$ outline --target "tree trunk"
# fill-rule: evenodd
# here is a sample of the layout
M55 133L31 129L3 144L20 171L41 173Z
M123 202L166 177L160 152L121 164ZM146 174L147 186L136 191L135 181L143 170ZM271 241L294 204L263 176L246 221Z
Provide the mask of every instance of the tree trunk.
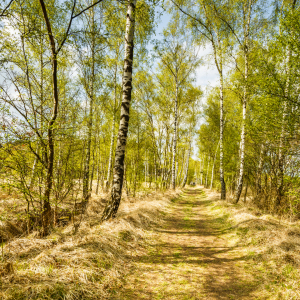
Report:
M147 186L147 157L144 163L144 167L146 168L144 168L145 182L145 189Z
M173 148L172 167L172 180L171 185L172 183L172 189L175 189L176 185L176 167L175 169L176 155L177 137L177 131L178 113L178 83L176 78L176 86L175 101L174 120L174 131Z
M127 10L126 30L125 37L125 55L122 87L123 91L121 109L121 113L115 157L114 172L111 194L111 198L104 211L102 217L103 221L111 218L115 218L120 204L122 193L124 170L124 163L128 129L129 121L129 112L131 99L132 85L133 52L134 30L135 32L135 11L137 0L130 0Z
M211 182L210 188L211 190L213 186L214 174L214 170L216 158L218 150L220 144L220 140L219 140L216 151L213 163L212 169Z
M45 4L43 0L39 0L42 9L43 15L46 25L50 44L52 57L51 56L52 66L52 77L53 99L52 115L48 123L47 133L48 135L48 151L46 159L47 166L46 169L46 175L45 190L43 199L42 210L42 226L41 235L45 236L49 234L49 230L51 219L51 213L50 196L53 184L53 178L54 156L54 126L57 118L58 112L58 105L59 101L58 90L58 85L57 74L58 70L57 53L55 41L52 31L50 20L49 20Z
M87 140L86 157L84 166L83 181L83 201L88 201L91 193L90 189L91 189L90 183L91 171L90 173L91 155L92 132L93 122L93 117L94 95L94 90L95 68L95 34L96 34L94 25L95 21L94 16L94 12L91 13L90 20L92 22L93 34L91 44L91 58L92 62L91 63L92 72L90 80L86 86L86 91L89 97L89 115L88 122L87 126L88 126Z
M208 184L208 180L209 168L209 164L210 158L209 156L207 163L206 177L205 180L205 188L207 188Z
M245 95L246 91L244 91L243 110L243 114L242 129L241 134L240 153L240 161L239 176L237 184L236 192L235 197L235 203L237 204L240 198L243 186L244 169L245 149L245 137L246 131L245 133L246 113L246 105L247 103Z
M200 159L200 183L202 187L203 183L203 169L204 161L203 163L202 159Z
M135 159L134 170L134 189L133 196L134 198L136 194L137 184L137 179L138 175L137 173L139 169L139 160L140 152L139 154L140 146L140 139L139 124L139 120L138 120L137 137L137 154Z
M251 17L252 1L250 0L248 6L248 14L246 22L244 25L244 61L245 67L244 72L244 88L243 105L242 128L241 133L240 156L240 163L238 183L237 185L235 197L235 203L237 204L240 198L242 192L243 184L244 170L245 152L245 148L246 126L247 107L248 93L248 62L249 34L249 30ZM245 10L244 13L245 15Z
M185 160L185 156L186 150L183 151L183 155L182 160L183 158L182 164L178 178L178 182L181 182L182 174L183 169L184 171Z
M257 176L256 188L256 192L257 196L261 194L262 188L261 180L262 176L263 159L264 151L264 145L262 145L261 148L260 152L259 163L256 178Z
M134 175L133 190L133 196L134 198L136 194L136 190L137 176L137 172L136 165L137 161L135 158L134 165Z
M223 91L223 74L221 71L220 78L220 173L221 193L221 200L226 200L226 186L224 178L224 170L223 163L224 159L223 144L224 122L224 111L223 104L224 100Z
M184 188L187 182L188 177L189 165L191 150L191 141L190 139L189 149L187 159L187 163L185 175L182 186L182 188Z
M33 187L35 181L36 173L36 169L38 161L37 157L36 155L34 161L33 165L30 179L29 186L30 192ZM36 149L36 153L39 154L39 144L38 144Z
M248 181L246 177L246 184L244 198L244 203L246 203L247 194L248 188Z
M84 166L83 179L83 201L88 201L90 192L89 184L90 180L90 162L91 150L92 130L92 118L93 114L92 109L92 99L90 102L90 108L88 124L87 146L86 149L86 157Z
M95 173L95 150L94 148L93 155L93 161L91 174L90 179L90 194L92 193L93 189L94 171Z
M286 124L287 114L287 100L285 100L283 104L282 124L281 131L279 146L278 165L279 173L278 177L279 185L278 183L276 202L276 207L279 208L281 204L281 200L283 195L284 179L284 161L285 157L284 150ZM290 65L291 51L292 50L288 49L287 60L287 77L285 91L285 99L289 96L290 82Z
M100 164L98 160L97 169L97 180L95 194L98 195L99 189L100 175L100 167L99 163Z
M226 186L224 178L224 167L223 162L224 158L223 145L224 121L224 107L223 109L224 101L224 95L223 91L224 89L223 68L223 58L221 46L221 42L218 34L217 33L218 46L216 47L215 41L212 36L211 41L214 53L215 63L219 73L220 84L219 88L220 96L220 173L221 195L221 200L225 200L226 198Z
M114 114L111 130L111 140L110 145L109 160L107 172L107 176L106 181L107 182L106 186L107 190L108 190L110 183L111 171L112 167L112 163L113 149L115 137L115 116Z
M155 187L156 191L157 189L157 165L156 156L154 152L154 173Z
M107 175L107 187L111 186L110 185L111 172L112 166L112 162L113 150L115 138L115 120L116 112L117 94L117 83L118 61L118 56L117 54L116 61L114 79L114 102L113 119L111 131L111 139L110 148L109 161Z

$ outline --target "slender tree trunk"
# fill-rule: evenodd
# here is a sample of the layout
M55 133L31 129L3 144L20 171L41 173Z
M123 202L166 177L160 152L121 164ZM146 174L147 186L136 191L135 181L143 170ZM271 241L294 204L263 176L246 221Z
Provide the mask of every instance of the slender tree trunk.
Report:
M144 167L145 182L145 187L147 187L147 161L146 159L144 165L145 169Z
M200 183L202 187L203 184L203 168L204 162L202 162L201 158L200 161L200 175L201 173L200 178Z
M94 148L93 155L93 160L91 173L90 180L90 193L92 193L93 189L94 171L95 173L95 150Z
M102 220L107 220L111 218L115 218L121 201L122 190L124 171L124 163L126 146L129 120L129 112L131 99L132 85L133 52L134 30L135 32L135 11L137 0L130 0L128 5L127 14L125 40L125 55L123 77L123 85L122 83L123 92L121 108L121 115L115 157L113 183L111 193L111 198L104 211L102 216Z
M137 172L136 165L137 161L135 158L134 167L134 176L133 191L133 197L135 197L136 193L137 176Z
M246 23L244 26L244 33L245 37L244 48L244 62L245 66L244 73L244 88L243 105L242 128L241 132L240 155L240 164L238 182L236 190L235 199L235 203L237 204L240 198L242 192L243 184L244 171L245 153L245 148L246 126L247 109L248 91L248 72L249 64L248 60L249 42L249 31L251 16L252 2L253 1L249 0L248 7L248 14Z
M90 179L91 175L90 169L92 136L93 119L94 99L94 90L95 68L95 26L94 12L93 9L90 18L92 25L92 35L93 33L91 44L91 58L92 60L91 65L92 71L91 69L92 75L90 81L86 86L86 91L89 96L89 114L87 128L88 126L87 139L86 158L85 160L83 176L83 201L88 201L91 193Z
M45 4L43 0L39 0L42 10L44 19L46 24L51 50L52 58L51 56L52 66L52 78L53 98L52 115L48 123L47 133L48 135L48 151L46 159L46 175L45 190L43 199L42 212L42 226L41 235L44 236L48 235L49 233L51 218L51 211L50 196L53 184L53 180L54 154L54 126L57 118L58 112L59 97L58 94L58 82L57 78L58 68L57 53L55 41L52 31L50 20L49 20Z
M246 177L246 184L244 198L244 203L246 203L247 196L248 186L248 181Z
M126 191L126 195L129 196L129 192L127 178L127 166L125 162L124 165L124 178L123 176L125 191Z
M111 141L110 146L109 161L107 175L107 187L111 186L110 185L110 179L111 175L112 163L113 150L115 138L115 123L116 111L117 93L117 83L118 61L117 62L116 60L114 79L114 101L113 120L111 130ZM118 54L116 59L117 60L118 60Z
M29 185L29 187L30 191L33 187L35 179L36 174L36 170L37 164L38 163L37 156L35 156L35 157L32 169ZM37 146L36 153L39 154L39 143Z
M256 194L259 195L261 194L262 189L262 185L261 183L262 179L262 175L263 159L264 150L264 146L262 143L261 147L259 161L257 173L256 178L257 176L256 190Z
M101 177L101 151L100 144L101 146L101 142L100 138L101 139L100 135L98 135L98 139L99 143L97 146L99 148L98 152L98 156L97 171L97 181L96 190L96 194L97 196L99 192L99 188Z
M210 189L214 188L213 187L214 174L214 170L215 164L217 154L221 139L220 139L217 146L216 152L214 158L212 169L211 182Z
M285 156L284 151L285 145L285 136L286 126L287 116L287 112L288 104L286 99L283 104L283 107L282 122L280 140L279 145L278 166L279 172L278 179L279 185L278 183L276 202L276 207L279 208L281 204L281 200L283 195L284 179L284 162ZM285 99L289 96L290 82L290 69L291 69L290 65L291 51L289 47L287 57L287 75L285 91Z
M157 189L157 162L155 152L154 155L154 175L155 185L155 189Z
M100 167L99 162L98 160L97 169L97 179L96 188L95 192L97 196L99 192L100 173Z
M111 172L112 166L112 161L113 151L115 136L115 115L114 113L113 120L111 130L111 140L110 145L109 160L107 172L107 176L106 180L107 184L106 185L108 190L110 183Z
M182 174L183 169L184 171L185 161L186 161L185 154L186 151L184 151L183 154L182 160L183 158L182 164L178 178L178 182L181 182Z
M223 74L221 71L220 78L220 173L221 193L221 200L226 200L226 186L224 176L224 159L223 143L224 123L224 111L223 104L224 100L223 91Z
M218 46L216 46L216 43L212 36L211 40L214 53L215 63L219 73L220 87L219 85L220 99L220 173L221 195L221 200L225 200L226 198L226 186L224 178L224 157L223 144L224 122L224 92L223 94L224 89L223 68L223 60L222 49L220 49L221 45L221 42L218 34L217 33Z
M205 186L207 189L208 184L208 180L209 168L210 157L209 156L207 163L206 177L205 180Z
M189 165L190 158L191 152L191 138L190 140L188 154L187 158L186 169L185 176L183 181L182 188L184 188L187 182L188 177Z
M175 167L176 157L177 137L177 131L178 113L178 86L177 77L176 80L176 87L175 100L174 119L174 133L173 144L173 148L172 167L172 189L175 189L176 185L176 171Z
M241 134L240 153L240 161L239 176L238 178L236 191L235 198L235 203L237 204L240 198L240 196L242 192L243 185L244 169L245 149L245 137L246 131L245 133L246 113L246 99L245 95L244 93L243 108L243 114L242 129ZM245 93L247 91L243 92Z
M89 183L90 179L90 162L91 150L92 130L92 118L93 114L92 107L92 101L90 101L90 108L88 124L87 144L86 149L86 156L84 165L83 178L83 201L88 201L90 193Z
M134 188L133 197L135 197L136 193L137 185L137 181L138 173L137 175L139 168L139 160L140 152L139 154L140 146L140 141L139 124L139 120L138 120L137 137L137 154L135 159L134 170Z

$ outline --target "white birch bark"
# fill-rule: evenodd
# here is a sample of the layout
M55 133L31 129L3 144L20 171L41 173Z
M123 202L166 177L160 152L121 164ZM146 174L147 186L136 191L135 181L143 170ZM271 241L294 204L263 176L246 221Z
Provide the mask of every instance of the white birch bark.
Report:
M132 85L133 52L134 44L135 20L135 11L137 0L129 0L127 10L126 24L125 41L125 54L123 74L121 114L116 148L113 180L110 200L105 209L102 216L102 220L107 220L110 218L115 218L120 204L122 191L124 171L124 163L127 139L129 120L129 112L131 99Z
M208 180L209 168L210 157L209 156L207 163L206 177L205 180L205 186L207 189L208 184Z
M203 184L203 162L201 158L200 160L200 181L201 187Z
M115 120L116 112L117 94L117 79L118 65L118 61L116 61L114 79L114 101L113 118L111 130L111 139L110 146L109 161L107 173L107 189L110 185L111 173L112 166L112 162L113 150L115 138ZM116 60L118 60L118 56L117 54Z
M87 127L87 140L86 155L84 167L83 178L83 201L88 201L91 193L90 189L91 189L90 183L91 171L90 173L91 155L92 133L93 121L93 117L94 95L94 89L95 67L95 37L96 39L94 11L92 10L89 21L92 23L92 27L93 33L91 47L91 56L92 62L91 69L92 67L90 82L86 86L86 91L89 97L89 114Z
M191 138L190 140L188 154L187 158L186 167L185 176L183 181L182 188L184 188L187 182L188 177L189 165L190 158L191 152Z
M186 151L187 150L184 150L183 155L183 162L181 167L180 172L177 178L178 182L181 182L182 174L183 169L184 171L184 167L186 159L185 155Z
M223 68L223 58L221 46L221 42L219 38L219 35L217 34L218 39L217 40L218 42L216 46L216 42L212 37L211 41L214 53L215 64L217 68L219 75L219 82L220 104L220 142L219 140L220 148L220 173L221 193L221 200L225 200L226 198L226 188L224 176L224 167L223 163L224 159L223 142L224 126L224 95L223 91L224 89ZM211 183L211 187L212 189L212 185Z
M221 72L220 77L220 143L219 141L220 147L220 173L221 193L221 200L225 200L226 198L226 188L224 176L224 152L223 144L224 124L224 111L223 104L224 100L223 91L223 72Z
M172 178L171 182L172 186L172 189L175 189L176 185L176 170L175 166L176 156L177 138L177 131L178 113L178 82L176 77L176 85L175 100L174 119L174 133L173 144L173 148L172 167Z
M244 87L243 104L242 127L241 132L240 155L240 162L238 182L235 197L235 203L238 203L242 192L243 184L244 171L245 153L245 148L246 126L247 109L248 91L248 74L249 64L248 60L249 42L249 34L251 15L252 6L252 2L253 1L249 0L247 14L244 26L244 65L245 63L244 70ZM244 10L244 14L246 13Z
M220 143L220 140L219 140L215 154L213 163L212 168L211 183L210 188L211 190L213 186L214 174L214 170L216 158Z
M278 185L276 203L276 207L279 208L281 203L281 199L283 195L284 179L284 160L285 156L284 153L285 133L286 129L287 113L287 100L286 100L289 95L290 83L290 74L291 70L290 63L291 54L291 50L289 47L287 55L287 76L285 90L285 100L283 104L282 122L280 138L279 146L278 165L279 172L278 181Z

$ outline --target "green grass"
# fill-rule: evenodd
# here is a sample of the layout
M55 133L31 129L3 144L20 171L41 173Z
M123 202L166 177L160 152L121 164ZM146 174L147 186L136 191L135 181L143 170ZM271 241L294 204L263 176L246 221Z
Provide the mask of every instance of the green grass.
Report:
M181 254L180 252L176 252L172 254L174 255L173 256L176 258L180 258Z

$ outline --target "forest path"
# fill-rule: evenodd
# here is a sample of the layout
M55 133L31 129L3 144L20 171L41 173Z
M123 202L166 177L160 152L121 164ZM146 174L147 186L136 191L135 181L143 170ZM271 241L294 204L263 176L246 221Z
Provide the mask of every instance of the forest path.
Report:
M254 295L260 283L246 271L249 257L245 248L236 246L230 235L228 216L224 211L220 211L214 204L214 199L208 198L203 190L199 188L186 188L178 198L174 199L169 212L165 217L166 222L163 228L154 230L154 236L146 254L133 256L133 266L129 276L125 280L125 284L121 293L122 299L178 299L182 300L205 299L259 299Z

